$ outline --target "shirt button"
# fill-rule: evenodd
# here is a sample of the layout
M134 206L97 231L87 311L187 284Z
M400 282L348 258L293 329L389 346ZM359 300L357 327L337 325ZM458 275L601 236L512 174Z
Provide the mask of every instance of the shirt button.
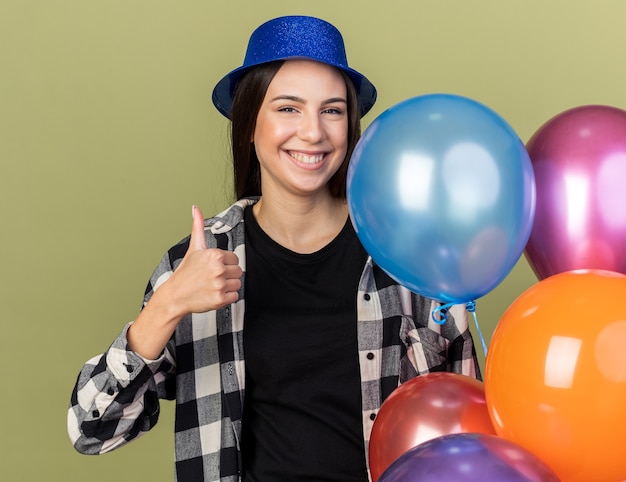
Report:
M375 356L372 352L370 352L366 355L368 360L373 360Z
M99 418L100 416L100 412L97 410L93 410L92 415L95 418Z
M370 296L367 292L365 295L364 293L364 299L367 301L369 301L371 297Z
M376 417L376 414L375 413L371 413L369 417L371 421L374 421Z
M113 388L108 388L107 393L110 396L114 395L115 392L114 392Z

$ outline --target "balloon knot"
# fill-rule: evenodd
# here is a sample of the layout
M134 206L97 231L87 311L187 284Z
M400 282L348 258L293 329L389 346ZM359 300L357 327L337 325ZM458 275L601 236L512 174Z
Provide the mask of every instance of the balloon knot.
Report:
M431 316L434 322L440 325L444 325L448 318L447 313L448 313L448 309L456 303L447 303L449 304L442 305L434 309Z

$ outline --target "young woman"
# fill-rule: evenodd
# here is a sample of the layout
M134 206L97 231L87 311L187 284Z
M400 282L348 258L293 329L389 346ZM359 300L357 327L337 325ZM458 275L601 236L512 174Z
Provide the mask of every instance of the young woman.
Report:
M359 120L374 104L377 91L366 78L348 66L340 33L325 21L311 17L292 16L269 20L252 33L243 66L230 73L217 85L212 96L217 109L232 120L232 144L237 202L220 215L205 220L194 206L191 236L169 250L150 279L142 312L124 330L105 353L87 362L77 379L68 416L68 431L77 451L92 454L107 452L150 430L157 421L160 399L176 399L176 477L178 481L368 481L367 444L375 416L384 399L404 380L431 371L450 371L478 377L478 365L463 306L454 307L444 326L429 321L436 303L403 289L376 266L360 244L349 219L346 198L346 174L348 161L360 134Z

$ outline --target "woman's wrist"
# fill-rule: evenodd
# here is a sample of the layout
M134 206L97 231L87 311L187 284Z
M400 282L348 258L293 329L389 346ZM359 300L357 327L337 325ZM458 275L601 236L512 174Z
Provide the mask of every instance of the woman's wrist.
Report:
M135 352L144 358L151 359L155 359L159 357L181 319L185 314L176 309L174 304L168 301L169 297L166 294L166 283L155 293L136 319L128 329L127 338L131 350Z

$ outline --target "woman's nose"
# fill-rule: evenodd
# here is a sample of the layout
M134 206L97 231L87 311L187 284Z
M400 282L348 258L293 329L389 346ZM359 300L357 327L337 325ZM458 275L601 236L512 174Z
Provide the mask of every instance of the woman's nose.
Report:
M324 138L324 132L322 122L319 113L308 112L303 114L301 120L298 133L300 138L312 143L318 142Z

